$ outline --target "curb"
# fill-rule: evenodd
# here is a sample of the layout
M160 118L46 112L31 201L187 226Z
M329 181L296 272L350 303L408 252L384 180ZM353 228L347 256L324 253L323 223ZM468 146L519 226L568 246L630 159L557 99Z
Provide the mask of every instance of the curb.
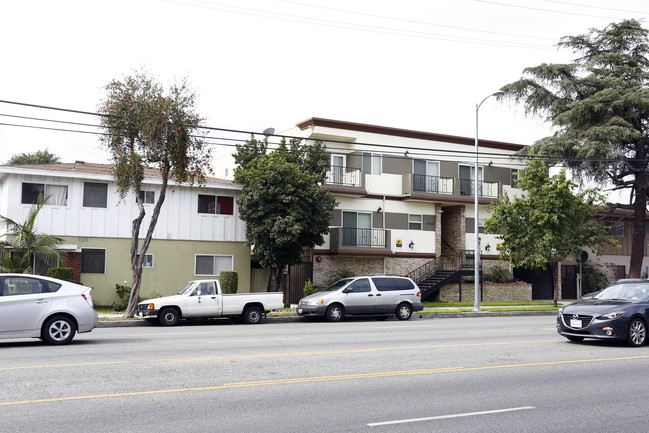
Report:
M413 313L412 318L418 320L453 318L473 318L519 316L557 316L557 311L511 311L485 312L441 313L429 313L423 314ZM140 319L125 319L123 320L100 320L96 328L134 327L141 326L153 326ZM281 317L269 317L265 319L263 323L290 323L295 322L310 323L307 319L297 316L283 316ZM210 318L205 320L197 320L191 322L194 324L200 324L213 322ZM224 321L228 319L214 319Z

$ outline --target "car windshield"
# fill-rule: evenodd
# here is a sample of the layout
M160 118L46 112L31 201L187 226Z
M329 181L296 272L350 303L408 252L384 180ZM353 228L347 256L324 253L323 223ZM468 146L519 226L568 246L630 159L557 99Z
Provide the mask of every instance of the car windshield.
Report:
M614 300L635 301L646 300L649 296L649 283L625 283L623 284L618 284L608 287L597 294L592 298L602 300Z
M185 286L176 293L176 295L182 295L189 291L194 286L194 282L188 282Z
M348 278L346 279L342 279L337 281L325 289L324 291L336 291L343 287L353 280L352 278Z

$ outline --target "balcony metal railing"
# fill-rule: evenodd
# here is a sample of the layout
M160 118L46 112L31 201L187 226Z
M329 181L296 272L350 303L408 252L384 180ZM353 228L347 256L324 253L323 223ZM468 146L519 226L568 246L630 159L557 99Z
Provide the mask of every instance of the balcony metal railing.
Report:
M385 247L386 243L385 229L348 228L344 227L342 229L342 246L369 247Z
M329 184L343 185L348 186L361 187L361 170L358 168L354 168L342 166L331 166L327 173L326 178L326 182Z
M497 198L499 195L499 186L498 182L488 182L478 180L478 197L484 197ZM471 179L460 179L460 195L467 196L475 196L475 180Z
M419 192L423 192L441 194L453 194L454 183L454 179L444 177L413 174L413 190Z

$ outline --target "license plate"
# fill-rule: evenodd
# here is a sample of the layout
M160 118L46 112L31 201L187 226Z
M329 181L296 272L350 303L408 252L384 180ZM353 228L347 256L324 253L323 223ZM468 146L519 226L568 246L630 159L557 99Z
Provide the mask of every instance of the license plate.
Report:
M578 320L572 319L570 321L570 326L573 328L581 328L582 326L582 320Z
M298 314L302 313L303 310L301 308L297 310Z

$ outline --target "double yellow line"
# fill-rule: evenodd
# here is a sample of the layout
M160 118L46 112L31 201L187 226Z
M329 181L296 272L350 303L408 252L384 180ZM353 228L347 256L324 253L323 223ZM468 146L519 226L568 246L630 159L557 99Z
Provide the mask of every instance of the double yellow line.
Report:
M454 367L383 372L325 376L295 378L227 383L216 386L158 390L134 392L65 397L6 402L0 402L0 406L79 400L131 396L175 393L197 391L205 391L245 387L266 386L347 380L356 380L400 376L474 371L543 366L587 363L649 359L649 355L639 356L620 357L574 360L554 361L492 366L468 367Z

